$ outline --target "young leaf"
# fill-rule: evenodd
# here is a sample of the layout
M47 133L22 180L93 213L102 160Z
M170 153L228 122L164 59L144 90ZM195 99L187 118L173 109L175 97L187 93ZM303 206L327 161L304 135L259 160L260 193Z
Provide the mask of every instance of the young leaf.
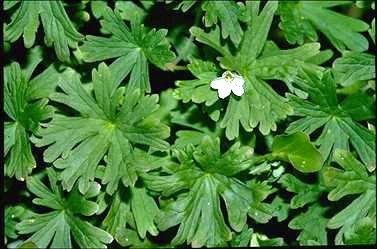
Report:
M276 136L273 141L272 148L272 156L274 157L291 163L295 169L305 173L314 172L320 170L323 162L323 159L320 153L310 141L308 135L302 132L298 132L290 135L284 135Z
M138 22L138 16L131 20L131 31L123 21L117 9L114 12L107 6L103 14L105 19L101 21L101 26L113 35L109 38L92 36L88 35L84 45L80 47L85 61L90 62L103 60L111 58L118 58L110 66L114 79L114 84L117 85L131 72L130 80L128 86L129 92L139 88L143 92L150 92L151 90L149 79L148 62L149 61L158 67L163 69L167 63L171 62L175 57L174 53L170 50L170 45L166 38L167 30L163 29L157 31L153 29L148 32L144 26Z
M70 193L67 198L64 198L61 188L57 184L57 177L56 173L52 168L48 168L47 173L50 184L51 190L36 176L29 177L26 182L29 190L38 197L33 200L34 204L44 206L55 210L48 213L41 214L33 213L31 217L18 223L16 227L20 234L25 234L34 233L28 240L36 244L38 248L45 248L49 245L53 248L72 248L71 233L76 242L81 248L93 247L100 248L112 242L113 238L110 234L98 228L81 218L80 214L87 216L93 215L99 207L95 202L87 200L78 192L77 188Z
M345 149L349 149L349 140L364 163L370 169L375 168L375 147L374 134L363 126L351 119L350 114L341 108L342 103L338 104L335 88L336 85L330 71L326 71L322 79L316 75L308 71L303 70L301 74L303 80L296 83L309 94L311 101L304 100L290 94L287 94L291 104L295 111L294 115L304 117L289 124L286 132L290 134L299 131L303 131L308 134L312 133L317 129L324 126L321 134L315 142L316 145L319 145L319 150L325 160L329 157L336 148Z
M285 37L289 43L293 44L297 42L301 46L304 42L304 36L308 37L311 41L316 41L318 38L315 28L321 31L340 52L348 48L355 51L360 52L364 51L368 49L368 43L367 39L357 32L365 32L368 28L368 24L360 20L347 16L338 13L328 9L330 7L353 3L350 1L301 1L297 2L289 1L281 1L279 4L279 13L281 20L279 27L284 31Z
M165 150L169 148L169 144L161 139L169 137L169 128L155 119L148 118L158 107L156 95L148 96L142 96L137 88L126 96L118 113L116 106L116 86L113 82L110 71L106 65L101 63L98 70L93 70L93 84L95 99L85 91L77 75L72 73L58 84L64 93L56 93L51 96L53 100L71 107L80 112L82 116L69 117L58 113L46 128L41 130L41 138L36 138L35 142L37 147L51 145L44 151L44 161L49 162L54 162L54 166L63 170L60 176L64 189L70 191L78 179L80 192L84 193L88 190L89 184L95 177L95 171L99 162L108 151L108 171L111 177L106 177L105 183L117 184L119 178L134 178L132 169L126 168L126 173L116 175L120 167L124 167L125 159L130 154L131 143L145 144L159 150ZM123 181L132 186L136 179L129 181ZM117 188L114 184L110 189Z
M325 184L331 188L335 188L328 194L328 199L331 201L335 201L347 195L360 194L357 198L352 201L349 205L330 219L327 225L328 228L333 229L340 228L335 239L335 245L343 244L352 237L357 236L356 232L359 228L359 221L367 217L374 219L374 233L376 233L375 227L376 203L376 180L375 176L369 176L364 165L357 161L351 153L343 150L337 149L334 154L334 159L344 170L332 167L325 168L324 176ZM368 236L362 244L368 243Z
M4 34L6 41L15 42L22 34L24 41L25 47L29 48L32 47L35 41L35 36L40 23L38 18L40 14L45 34L45 42L48 47L51 47L53 43L58 60L65 61L69 61L69 47L74 48L76 47L78 41L82 41L84 37L78 32L76 30L65 12L62 1L21 1L19 8L17 10L12 17L12 20L10 24L6 26Z

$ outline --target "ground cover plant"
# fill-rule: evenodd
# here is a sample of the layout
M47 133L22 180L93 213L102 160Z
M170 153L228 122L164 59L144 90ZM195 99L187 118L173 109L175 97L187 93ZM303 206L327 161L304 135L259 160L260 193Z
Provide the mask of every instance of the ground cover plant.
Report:
M330 245L367 245L376 243L375 36L374 1L83 1L79 2L65 1L4 1L4 79L3 90L5 119L4 126L4 189L5 211L4 248L75 248L234 247Z

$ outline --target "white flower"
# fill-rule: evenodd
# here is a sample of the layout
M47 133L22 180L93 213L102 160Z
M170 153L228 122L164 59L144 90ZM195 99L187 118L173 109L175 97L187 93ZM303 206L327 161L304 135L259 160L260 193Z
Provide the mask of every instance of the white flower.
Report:
M232 73L228 71L227 71L223 73L222 77L217 78L211 82L211 88L216 89L218 89L219 98L223 99L228 96L231 92L232 91L235 95L240 96L242 96L244 92L243 86L244 84L244 79L240 76Z

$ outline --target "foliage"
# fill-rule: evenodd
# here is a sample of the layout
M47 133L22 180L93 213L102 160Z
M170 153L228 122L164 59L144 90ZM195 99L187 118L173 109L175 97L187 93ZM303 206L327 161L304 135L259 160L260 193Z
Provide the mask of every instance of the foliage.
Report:
M375 36L374 1L272 1L187 1L177 0L155 1L18 1L4 1L4 157L4 248L114 248L233 247L336 245L368 245L376 243L375 60ZM227 87L237 85L240 89L224 98L210 85L215 80Z

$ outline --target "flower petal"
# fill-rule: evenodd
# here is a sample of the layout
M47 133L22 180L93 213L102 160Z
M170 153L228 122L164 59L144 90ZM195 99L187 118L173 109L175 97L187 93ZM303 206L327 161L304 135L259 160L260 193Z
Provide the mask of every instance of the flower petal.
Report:
M238 86L234 84L232 84L231 89L234 94L238 96L242 96L244 94L244 90L242 86Z
M238 86L242 87L244 84L244 80L241 76L235 75L233 80L232 83Z
M217 78L211 82L211 88L216 89L217 89L221 88L223 84L228 84L228 82L227 82L221 77L219 78Z
M231 84L228 83L223 85L218 89L219 98L222 98L223 99L228 96L231 92Z

